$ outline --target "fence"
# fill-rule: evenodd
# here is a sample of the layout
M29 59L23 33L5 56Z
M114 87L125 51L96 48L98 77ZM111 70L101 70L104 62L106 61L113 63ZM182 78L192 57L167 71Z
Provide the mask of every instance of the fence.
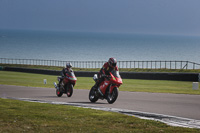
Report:
M161 72L163 73L144 72L120 72L122 79L139 79L156 80L167 80L184 81L188 81L199 82L199 73L167 73ZM4 67L4 70L7 71L25 72L29 73L46 74L51 75L55 75L59 76L60 75L60 71L53 70L35 69L30 68L8 67ZM78 77L88 77L92 78L97 72L85 71L75 71L75 75Z
M186 61L118 61L118 67L121 68L132 68L149 69L200 69L200 64L194 62ZM62 67L65 66L66 62L71 62L74 68L101 68L102 66L106 61L68 61L50 60L32 59L18 59L4 58L0 58L0 64L14 64L29 65L33 65L52 66L58 66Z

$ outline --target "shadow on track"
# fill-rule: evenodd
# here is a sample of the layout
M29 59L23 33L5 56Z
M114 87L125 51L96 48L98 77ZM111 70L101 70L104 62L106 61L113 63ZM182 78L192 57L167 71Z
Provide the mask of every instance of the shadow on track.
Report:
M70 103L75 103L79 104L77 103L84 104L94 104L92 105L99 104L109 104L107 103L102 103L98 102L94 103L90 102L67 102Z
M37 98L62 98L62 97L52 96L37 96ZM65 97L63 97L63 98L67 98Z

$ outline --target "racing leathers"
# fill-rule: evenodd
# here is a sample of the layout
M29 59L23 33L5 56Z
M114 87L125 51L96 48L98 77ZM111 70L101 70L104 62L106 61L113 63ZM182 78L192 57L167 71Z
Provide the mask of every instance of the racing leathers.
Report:
M109 76L111 71L115 70L118 71L118 67L117 66L113 67L110 66L108 62L106 62L103 66L98 74L98 79L95 85L95 87L98 87L103 80L104 82L104 77L101 75L104 75Z
M74 71L70 68L63 68L61 72L61 77L59 82L59 86L64 78L65 78L66 74L66 73Z

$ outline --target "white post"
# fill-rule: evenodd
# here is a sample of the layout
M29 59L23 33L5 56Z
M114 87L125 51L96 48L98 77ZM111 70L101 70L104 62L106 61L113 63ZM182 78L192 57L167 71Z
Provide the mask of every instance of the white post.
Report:
M199 88L199 82L193 82L193 90L198 90Z
M47 84L47 79L44 79L44 84Z

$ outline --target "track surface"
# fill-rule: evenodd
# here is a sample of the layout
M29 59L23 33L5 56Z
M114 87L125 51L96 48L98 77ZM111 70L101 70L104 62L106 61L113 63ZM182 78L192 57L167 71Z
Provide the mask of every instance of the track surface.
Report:
M198 120L200 120L200 95L196 95L174 94L151 93L139 92L124 92L120 91L119 94L118 98L114 104L108 104L106 100L99 100L95 103L91 103L88 98L89 90L85 90L75 89L73 94L70 98L65 95L64 93L62 97L57 97L55 93L55 89L53 88L44 88L28 87L18 86L0 85L0 97L28 98L38 100L61 102L75 103L86 104L100 107L113 108L125 109L139 111L144 112L155 113L174 116L188 118Z

